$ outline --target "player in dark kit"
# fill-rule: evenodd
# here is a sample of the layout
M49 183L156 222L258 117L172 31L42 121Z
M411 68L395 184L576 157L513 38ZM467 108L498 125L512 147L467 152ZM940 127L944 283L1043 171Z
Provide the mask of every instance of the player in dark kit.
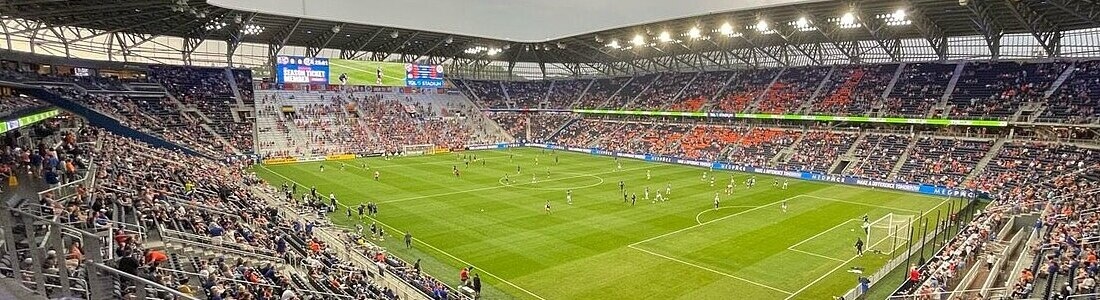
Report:
M376 83L377 85L381 85L383 81L383 73L381 68L379 65L376 70Z
M855 247L858 255L861 256L863 255L863 249L864 243L861 239L857 237L857 242L855 243Z

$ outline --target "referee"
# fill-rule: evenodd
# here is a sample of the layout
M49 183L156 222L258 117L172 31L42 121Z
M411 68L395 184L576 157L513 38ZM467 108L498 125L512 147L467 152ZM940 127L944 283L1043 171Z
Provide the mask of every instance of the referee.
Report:
M863 255L863 251L864 243L861 239L857 237L857 242L856 240L855 246L857 253L860 257Z

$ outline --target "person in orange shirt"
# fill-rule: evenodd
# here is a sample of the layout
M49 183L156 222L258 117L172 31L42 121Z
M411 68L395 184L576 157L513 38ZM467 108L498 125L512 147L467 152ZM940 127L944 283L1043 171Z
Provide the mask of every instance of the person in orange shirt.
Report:
M310 250L315 254L319 253L321 249L320 248L320 244L319 244L315 241L311 240L309 246Z
M159 265L164 262L168 260L167 256L164 252L156 250L151 249L147 249L145 255L145 262L150 268L150 273L154 273Z

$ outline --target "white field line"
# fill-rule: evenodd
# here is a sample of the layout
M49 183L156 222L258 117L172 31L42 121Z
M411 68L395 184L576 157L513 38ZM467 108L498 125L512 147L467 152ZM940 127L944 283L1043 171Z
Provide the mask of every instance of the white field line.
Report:
M784 290L750 280L744 278L696 264L650 251L634 245L628 245L629 248L644 252L652 255L676 262L721 275L734 279L745 282L789 295L793 293Z
M802 244L818 237L835 229L840 227L853 221L861 221L858 219L849 219L833 227L823 231L817 234L795 244L788 247L788 249L796 247Z
M788 248L787 250L817 257L821 258L840 262L844 262L844 260L815 253L797 249L793 248Z
M839 265L803 287L793 293L788 297L783 300L788 300L822 280L830 275L837 270L851 262L853 260L860 256L857 255L845 261ZM943 199L938 205L929 210L924 213L926 214L919 216L922 217L937 209L945 203L951 199L948 197ZM869 246L868 249L869 249L888 239L884 239Z
M788 200L797 198L803 195L797 195L788 198L752 208L747 210L712 220L694 225L670 232L656 236L640 241L630 244L631 247L671 235L688 230L708 224L726 219L747 213L766 207L781 203Z
M498 280L533 297L542 300L546 299L511 282L489 272L485 269L463 260L447 252L433 246L415 237L412 239L420 245L423 245L449 257L465 265L471 266L480 271L478 272L485 274ZM369 218L372 220L383 226L391 228L395 232L402 232L402 231L394 227L384 223L379 220L373 218ZM290 181L296 184L301 185L301 184L279 173L268 169L274 174ZM348 206L338 202L339 205L349 209Z
M700 220L701 215L708 212L724 209L731 208L755 208L758 206L722 206L724 207L720 207L717 209L709 209L702 211L695 216L695 219L698 225L703 223Z

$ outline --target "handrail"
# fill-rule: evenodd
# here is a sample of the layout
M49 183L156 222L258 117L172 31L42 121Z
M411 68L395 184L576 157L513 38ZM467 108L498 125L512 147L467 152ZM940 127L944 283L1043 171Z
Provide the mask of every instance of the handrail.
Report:
M194 300L200 300L196 298L178 291L176 289L170 288L149 280L123 272L101 263L96 263L92 262L87 265L96 267L100 270L135 281L139 282L146 287L152 286L154 289L172 294L180 298L177 299Z
M162 229L162 238L166 241L180 242L181 244L196 245L204 248L227 252L241 256L273 260L281 260L272 250L259 247L248 246L254 249L237 249L215 244L214 239L180 232L172 230ZM229 244L233 244L231 241Z

